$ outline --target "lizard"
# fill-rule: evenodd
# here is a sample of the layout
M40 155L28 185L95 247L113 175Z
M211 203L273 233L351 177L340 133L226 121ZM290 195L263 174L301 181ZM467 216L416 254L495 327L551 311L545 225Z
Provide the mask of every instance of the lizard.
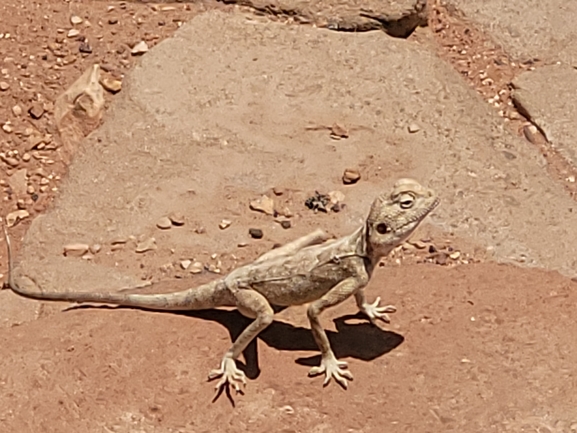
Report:
M325 231L318 229L293 241L264 253L254 261L234 269L227 275L194 288L167 294L136 294L116 292L43 292L32 279L26 278L33 286L16 284L13 274L13 261L9 236L4 224L4 232L8 254L8 287L18 295L36 300L81 303L85 302L118 305L153 310L196 310L223 307L235 307L245 316L254 319L242 332L224 355L219 367L209 373L209 380L220 379L216 385L217 392L231 385L237 392L242 392L247 383L245 373L236 366L236 360L255 337L272 323L274 314L273 306L290 306L307 304L307 314L314 339L321 352L321 363L309 370L309 376L325 375L323 386L328 385L332 378L345 389L353 378L346 362L337 359L319 319L323 311L353 296L359 309L374 326L379 320L390 324L389 313L397 312L393 305L381 306L379 297L372 304L365 300L364 289L380 260L410 236L423 220L441 202L435 192L412 179L402 178L395 183L391 191L380 195L374 200L364 223L349 235L336 239L330 237Z

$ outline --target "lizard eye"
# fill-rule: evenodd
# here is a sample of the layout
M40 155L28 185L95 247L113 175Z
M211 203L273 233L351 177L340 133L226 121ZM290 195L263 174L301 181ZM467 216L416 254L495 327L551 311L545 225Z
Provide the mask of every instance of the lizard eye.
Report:
M388 226L384 223L379 223L376 227L377 232L380 234L385 234L388 230Z
M410 194L404 194L400 199L400 207L403 209L408 209L412 207L414 203L414 196Z

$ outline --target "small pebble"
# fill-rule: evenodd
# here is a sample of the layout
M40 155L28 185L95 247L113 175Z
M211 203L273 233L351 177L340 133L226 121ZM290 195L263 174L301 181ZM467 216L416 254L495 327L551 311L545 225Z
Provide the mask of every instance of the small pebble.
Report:
M180 263L180 265L183 270L187 270L190 266L192 263L192 261L190 260L182 260Z
M157 247L156 242L154 238L149 238L144 241L137 244L135 251L138 253L142 253L153 250L157 249Z
M78 36L80 33L81 32L77 29L72 29L68 31L67 36L68 38L72 38Z
M17 117L21 115L23 111L21 107L18 105L14 105L12 108L12 113Z
M122 82L121 80L105 77L100 80L100 84L104 87L104 89L113 94L118 93L122 88Z
M198 262L191 263L193 264L188 267L190 273L194 274L198 274L202 272L204 268L203 264L202 263L197 261Z
M90 246L89 249L91 253L96 254L101 251L102 247L100 244L94 244Z
M285 191L283 188L277 187L273 187L273 193L278 196L283 195Z
M181 226L185 224L185 219L183 214L177 212L173 212L168 215L168 217L174 226Z
M75 15L72 15L70 19L71 24L76 25L81 24L83 21L84 20L80 17Z
M530 143L535 144L536 144L537 140L538 129L533 125L527 125L523 127L523 133L525 137Z
M418 240L416 241L409 242L416 248L419 249L424 249L428 246L427 245L425 242Z
M4 91L8 90L10 86L7 82L1 81L0 82L0 91Z
M454 260L458 259L461 255L462 254L458 251L456 251L454 252L449 255L450 258Z
M79 243L71 243L73 244L68 244L63 247L63 252L65 256L81 256L88 252L89 248L89 244Z
M361 177L361 176L358 170L352 169L346 169L343 174L342 179L343 183L346 184L353 184L359 181Z
M40 119L44 113L44 109L41 103L34 103L28 110L28 112L33 119Z
M250 228L249 230L249 234L252 238L257 239L261 239L263 236L263 232L261 229L255 228Z
M166 217L162 217L156 222L156 226L159 228L164 230L169 229L172 227L172 223L169 217L164 216Z
M410 123L412 124L408 125L408 129L407 127L409 133L415 133L421 130L419 125L415 123Z
M219 227L222 231L223 230L229 227L232 223L232 221L224 219L219 223Z

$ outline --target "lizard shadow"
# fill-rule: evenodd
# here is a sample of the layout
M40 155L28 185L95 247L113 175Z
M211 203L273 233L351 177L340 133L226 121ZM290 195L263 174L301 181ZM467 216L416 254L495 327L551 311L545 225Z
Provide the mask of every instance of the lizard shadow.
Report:
M325 330L337 359L352 358L369 361L384 355L397 347L404 341L404 337L394 332L383 330L365 321L366 318L360 314L342 316L333 320L338 331ZM261 340L270 347L285 351L307 351L320 352L309 328L299 327L275 319L272 324L260 333L243 352L245 363L242 368L249 379L256 379L260 373L258 362L257 340ZM236 340L240 334L252 321L236 311L215 310L207 310L180 312L176 313L205 320L214 321L224 326L228 331L232 341ZM320 353L309 357L302 357L295 360L299 365L315 366L320 364ZM348 323L348 321L362 319L362 323Z
M333 319L337 331L325 330L333 351L338 359L353 358L365 361L370 361L384 355L399 346L404 340L403 336L395 332L384 330L369 323L361 313L346 315ZM258 335L257 339L253 340L243 353L245 362L237 362L240 367L250 379L255 379L261 374L258 359L257 340L261 340L270 347L280 350L289 351L312 351L318 353L312 356L297 358L296 363L309 366L316 366L320 364L320 356L318 347L309 328L298 327L286 322L274 320L272 324ZM252 321L235 310L225 310L213 309L193 311L172 311L148 309L133 307L114 306L76 305L65 310L70 310L90 308L105 309L125 309L149 311L153 311L186 316L216 322L225 327L228 331L232 342L237 339L242 332ZM285 308L275 308L275 313Z

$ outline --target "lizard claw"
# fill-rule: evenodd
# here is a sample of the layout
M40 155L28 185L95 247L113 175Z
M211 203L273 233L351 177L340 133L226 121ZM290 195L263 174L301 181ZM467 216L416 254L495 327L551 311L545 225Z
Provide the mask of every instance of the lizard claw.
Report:
M379 307L380 299L378 296L374 303L371 304L367 303L364 304L361 310L365 315L367 315L372 324L376 324L376 320L380 320L386 323L390 323L390 319L387 313L396 313L396 307L389 305Z
M322 386L327 386L333 377L343 388L347 389L348 384L347 380L353 380L353 375L346 369L348 367L346 362L337 360L332 354L326 357L321 360L321 365L317 367L313 367L309 372L309 376L316 376L325 373L325 379Z
M221 392L222 388L230 384L234 388L237 393L242 393L242 388L246 387L246 377L245 373L237 368L234 359L226 356L222 360L220 368L211 371L208 377L209 381L221 377L221 380L216 384L215 388L217 392Z

